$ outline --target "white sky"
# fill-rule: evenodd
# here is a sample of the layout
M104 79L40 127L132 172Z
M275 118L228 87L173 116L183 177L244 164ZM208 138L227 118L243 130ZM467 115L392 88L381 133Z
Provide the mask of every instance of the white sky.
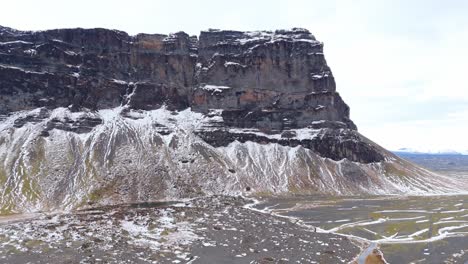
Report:
M386 0L321 0L267 0L263 1L245 0L206 0L190 1L170 0L160 1L82 0L78 1L38 0L3 0L1 6L0 25L27 30L37 30L70 27L102 27L122 30L131 33L166 33L182 31L192 34L211 28L245 30L276 29L298 27L308 28L320 41L325 42L325 56L337 80L337 89L351 108L351 117L363 134L387 148L394 149L405 147L420 149L445 149L468 150L468 93L466 77L468 65L468 1L448 0Z

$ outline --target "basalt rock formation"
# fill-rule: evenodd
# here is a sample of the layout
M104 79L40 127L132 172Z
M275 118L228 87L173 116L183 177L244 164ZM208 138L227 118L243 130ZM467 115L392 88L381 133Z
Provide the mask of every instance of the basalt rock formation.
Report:
M180 32L168 35L156 34L139 34L133 37L122 31L102 29L64 29L30 32L0 27L0 206L4 212L76 208L84 205L171 199L205 194L234 193L247 190L254 193L314 192L340 194L445 192L461 189L450 180L422 169L398 158L359 134L349 115L349 108L337 92L333 75L324 57L322 44L306 29L248 32L212 30L201 32L199 37Z

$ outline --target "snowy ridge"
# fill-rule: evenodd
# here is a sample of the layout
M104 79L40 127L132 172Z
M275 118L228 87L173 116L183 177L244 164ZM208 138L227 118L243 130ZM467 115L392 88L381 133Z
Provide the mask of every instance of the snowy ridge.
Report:
M319 156L311 151L300 146L294 148L271 144L264 145L251 142L242 143L235 142L226 147L221 149L237 167L247 174L244 178L253 186L259 186L272 192L287 192L291 190L291 185L298 185L314 192L326 193L338 195L349 195L361 193L380 195L384 194L405 194L412 195L441 194L453 192L463 192L463 189L454 188L455 183L452 179L439 175L434 175L430 172L415 167L409 174L424 176L424 178L412 177L402 177L385 171L384 167L395 166L401 166L398 161L387 164L380 163L368 164L361 164L344 160L336 162ZM357 182L348 176L345 171L356 166L363 170L362 174L367 174L369 178L361 182Z
M285 41L302 42L314 44L320 44L320 42L315 39L307 30L303 29L293 29L290 31L278 30L274 32L270 31L255 31L245 32L246 38L237 39L236 41L243 45L247 44L251 42L268 41L272 43L279 41ZM290 34L292 31L295 34Z

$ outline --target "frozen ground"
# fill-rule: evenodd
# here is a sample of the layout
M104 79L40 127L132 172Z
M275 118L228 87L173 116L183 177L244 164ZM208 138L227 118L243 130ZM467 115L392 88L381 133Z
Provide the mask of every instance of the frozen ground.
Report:
M358 197L338 197L310 196L268 199L268 202L256 205L257 209L276 214L301 220L305 224L319 227L317 232L341 234L356 239L360 239L370 245L380 247L386 260L390 263L466 263L468 259L468 195L448 195L441 196L396 197L390 196Z
M30 215L29 219L15 217L3 218L0 225L0 263L230 263L349 263L360 253L360 248L348 238L331 234L316 233L313 228L308 228L293 222L286 218L281 218L246 208L247 200L240 198L215 196L178 203L163 203L128 205L82 211L71 214L39 215Z

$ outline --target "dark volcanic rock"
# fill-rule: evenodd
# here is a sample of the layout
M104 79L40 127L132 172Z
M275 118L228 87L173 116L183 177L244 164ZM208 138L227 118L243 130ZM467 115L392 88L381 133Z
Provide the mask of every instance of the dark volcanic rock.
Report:
M334 79L323 55L323 44L305 29L294 29L290 31L260 32L214 31L202 32L200 36L198 73L199 87L194 91L193 102L193 109L204 110L211 108L228 110L235 117L228 121L228 125L243 127L254 127L271 126L279 129L284 126L305 127L318 120L340 121L346 123L348 128L355 129L354 125L349 119L349 109L336 91ZM256 114L247 116L250 111Z
M96 126L100 124L102 124L102 120L100 118L88 117L85 117L75 120L70 119L60 120L56 118L51 119L47 124L47 126L44 131L49 131L55 128L56 129L75 132L76 133L85 133L89 132Z
M292 133L289 131L284 131L280 139L263 136L251 133L234 133L221 130L213 131L202 131L198 132L199 136L208 143L217 147L222 146L226 146L231 142L236 140L240 142L245 142L250 141L260 143L277 143L284 146L296 147L300 145L306 148L313 150L321 156L330 158L334 160L340 160L344 158L353 161L364 163L378 162L384 159L384 155L381 153L382 149L373 144L367 139L355 131L351 130L339 131L331 129L323 129L317 134L311 134L310 139L300 139L294 138L294 135L284 136L284 134Z
M212 30L201 32L199 39L182 32L168 35L154 34L140 34L132 37L121 31L102 29L63 29L33 32L18 31L8 28L0 27L0 114L43 107L53 109L59 107L67 107L73 111L97 110L124 106L129 109L153 110L164 105L173 110L180 110L190 107L195 111L208 114L211 109L221 109L222 123L217 127L252 128L268 133L280 133L284 130L308 127L314 129L329 128L321 136L308 140L298 140L287 134L280 140L273 140L252 135L235 135L222 130L211 132L200 131L199 135L211 144L222 147L235 140L270 141L290 146L301 145L316 151L321 155L337 160L344 158L361 162L372 162L382 160L382 155L361 140L354 124L349 118L349 108L336 91L335 81L323 55L323 45L306 29L248 32ZM102 121L98 119L86 118L81 120L51 120L44 130L44 134L53 128L81 133L88 132ZM40 115L16 120L15 125L19 127L26 122L33 122L45 117Z
M157 35L140 34L132 37L121 31L101 29L65 29L34 32L21 32L6 28L0 28L0 59L1 111L6 112L38 107L68 107L98 109L114 107L124 103L135 109L155 109L165 103L176 109L183 109L190 106L195 110L206 112L210 109L224 109L234 113L267 111L260 116L255 115L247 121L231 120L225 124L239 126L256 127L268 122L277 127L288 125L299 127L309 125L311 121L324 120L345 122L350 129L356 129L349 119L349 109L336 92L334 78L323 56L323 44L305 29L295 29L288 31L262 32L247 32L211 30L201 33L199 40L182 32L169 35ZM284 122L286 117L295 117L294 121Z
M193 84L194 72L197 56L194 52L196 43L184 33L178 33L171 36L159 35L145 35L129 36L124 32L102 29L67 29L33 32L18 32L3 27L0 31L0 68L1 112L15 111L44 106L52 108L73 106L77 110L81 108L100 109L115 107L129 100L132 107L139 109L154 109L160 107L162 103L168 103L178 109L187 108L190 88ZM131 99L127 98L130 94L134 95Z

